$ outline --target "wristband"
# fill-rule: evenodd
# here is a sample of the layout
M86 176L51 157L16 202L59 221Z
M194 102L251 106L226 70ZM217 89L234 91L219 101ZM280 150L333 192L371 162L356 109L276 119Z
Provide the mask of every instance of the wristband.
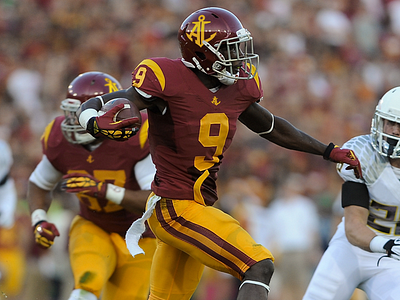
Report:
M330 155L332 151L335 147L337 147L336 145L331 142L327 147L324 152L323 157L325 160L329 160L330 159Z
M110 201L111 201L116 204L120 205L124 197L125 192L125 188L114 185L110 183L107 184L106 199Z
M31 217L32 226L34 226L38 223L42 221L47 221L47 214L45 210L41 209L36 209L36 210L32 212Z
M79 116L79 122L81 126L85 129L87 129L87 124L89 120L93 117L98 117L98 111L92 108L88 108L88 109L83 110Z
M386 250L384 249L384 245L390 240L382 236L375 236L371 241L369 246L371 251L373 252L382 253L386 253Z

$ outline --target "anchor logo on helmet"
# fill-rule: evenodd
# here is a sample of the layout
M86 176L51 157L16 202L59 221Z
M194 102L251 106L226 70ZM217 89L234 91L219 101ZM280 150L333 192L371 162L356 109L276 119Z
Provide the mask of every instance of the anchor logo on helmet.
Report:
M199 47L203 47L203 41L209 42L210 41L215 37L216 33L212 34L208 39L205 39L204 35L205 29L205 25L211 23L211 21L205 21L205 16L201 14L198 18L198 22L193 22L195 25L191 31L190 30L190 34L186 34L188 38L192 41L193 41L193 37L196 39L195 42Z

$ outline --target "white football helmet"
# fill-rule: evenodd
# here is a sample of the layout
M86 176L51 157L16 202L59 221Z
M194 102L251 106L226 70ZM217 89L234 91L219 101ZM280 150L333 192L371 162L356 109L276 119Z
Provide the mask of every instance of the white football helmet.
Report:
M394 136L383 132L384 124L385 119L393 122L400 123L400 86L392 89L385 93L378 103L376 107L375 113L372 121L371 128L371 132L372 144L376 151L378 151L382 155L392 158L400 158L400 137Z

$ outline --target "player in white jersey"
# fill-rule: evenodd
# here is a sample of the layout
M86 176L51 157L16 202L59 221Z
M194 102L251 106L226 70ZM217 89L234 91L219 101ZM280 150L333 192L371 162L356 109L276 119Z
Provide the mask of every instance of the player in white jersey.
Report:
M0 227L11 228L14 224L14 220L17 201L17 194L15 188L13 179L9 175L11 167L13 163L13 159L10 147L6 141L0 139L0 204Z
M363 179L358 179L342 165L338 164L338 172L344 181L342 188L342 205L344 209L344 217L330 243L328 248L321 259L305 294L302 300L349 300L356 287L366 292L368 300L383 300L400 299L400 169L400 87L396 87L387 92L379 101L372 121L371 134L354 137L343 146L352 149L359 159L362 167Z
M25 253L21 246L21 226L16 220L16 210L18 197L14 181L10 174L13 163L13 158L12 151L9 144L4 140L0 139L0 289L5 298L14 299L20 294L23 288L26 264Z

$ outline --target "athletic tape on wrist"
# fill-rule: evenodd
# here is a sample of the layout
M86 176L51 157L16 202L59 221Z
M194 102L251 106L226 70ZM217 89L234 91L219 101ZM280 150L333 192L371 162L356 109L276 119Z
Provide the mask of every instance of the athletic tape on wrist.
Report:
M119 205L122 201L124 197L125 192L125 188L121 187L109 183L107 184L106 199L115 203Z
M389 239L382 236L375 236L371 241L369 246L371 251L373 252L380 253L386 253L386 250L383 248L385 244L389 241Z
M80 116L79 117L79 122L81 126L85 129L87 129L87 124L89 120L93 117L98 117L98 111L92 108L88 108L81 112Z
M31 217L32 226L35 226L38 222L43 221L47 221L47 214L45 210L41 209L36 209L36 210L32 212Z
M327 147L324 152L323 157L325 160L329 160L330 159L330 155L332 151L335 147L337 147L337 145L335 145L335 144L331 142Z

